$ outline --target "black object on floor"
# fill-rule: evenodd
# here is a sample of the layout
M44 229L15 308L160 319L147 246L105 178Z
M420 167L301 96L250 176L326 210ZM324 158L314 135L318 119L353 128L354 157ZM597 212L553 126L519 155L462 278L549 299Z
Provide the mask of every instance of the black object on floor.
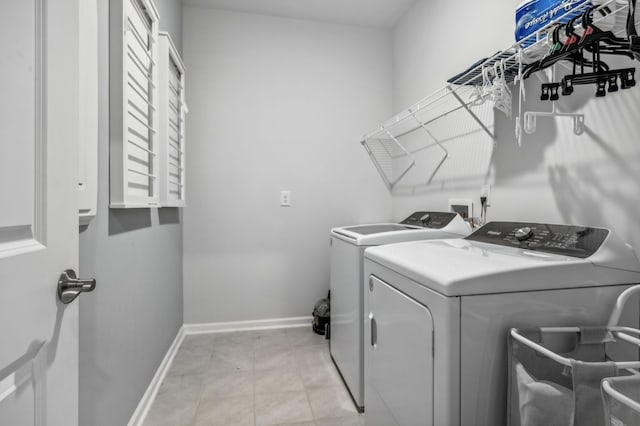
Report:
M315 304L313 311L313 320L312 327L314 332L320 335L325 335L330 319L330 291L327 298L321 299Z

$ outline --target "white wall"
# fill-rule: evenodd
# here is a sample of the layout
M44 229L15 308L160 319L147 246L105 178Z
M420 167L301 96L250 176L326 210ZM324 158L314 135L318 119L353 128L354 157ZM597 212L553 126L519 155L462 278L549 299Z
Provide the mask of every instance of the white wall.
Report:
M481 173L469 174L464 167L446 169L417 194L395 193L393 203L394 216L399 216L418 207L427 205L444 209L449 197L472 197L479 204L481 185L485 182L492 183L493 204L488 213L490 220L517 220L580 224L610 227L636 247L640 249L640 223L637 219L640 196L640 121L636 118L640 107L640 92L637 88L608 95L600 99L594 99L595 87L579 87L575 94L560 101L560 110L580 110L586 114L586 133L579 137L572 133L570 120L539 120L537 133L524 138L522 149L516 146L513 122L496 110L494 123L498 143L493 152L483 147L475 162L468 161L467 167ZM513 11L516 1L492 0L484 2L466 2L462 9L459 2L425 1L417 2L401 21L394 32L394 112L399 111L445 84L446 79L465 69L479 58L489 56L513 42ZM543 110L551 105L539 101L540 81L534 77L527 81L527 110ZM419 153L417 160L421 162L438 154L433 148ZM610 63L615 67L625 67L638 65L626 60ZM467 150L472 151L480 146L466 141ZM456 140L445 143L455 149Z
M189 7L184 8L184 58L187 69L188 136L187 199L184 221L184 310L186 323L195 323L309 316L316 300L327 295L329 268L329 229L334 226L391 219L391 199L360 143L361 135L391 114L391 35L389 31ZM292 190L292 208L279 207L279 190Z

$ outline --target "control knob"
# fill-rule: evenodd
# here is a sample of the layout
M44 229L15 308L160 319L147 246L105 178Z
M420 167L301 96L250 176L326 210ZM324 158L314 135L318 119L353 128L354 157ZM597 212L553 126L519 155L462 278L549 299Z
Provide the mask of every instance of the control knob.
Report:
M533 236L533 230L529 227L524 227L517 229L515 232L515 236L518 241L524 241L528 239L532 236Z
M577 226L579 227L575 227L575 234L579 235L577 236L582 236L586 234L588 230L588 228L583 226Z

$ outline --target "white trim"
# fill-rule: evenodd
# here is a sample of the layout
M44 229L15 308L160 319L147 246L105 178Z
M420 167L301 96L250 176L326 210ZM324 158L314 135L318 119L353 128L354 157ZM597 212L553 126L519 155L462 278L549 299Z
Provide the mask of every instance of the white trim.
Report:
M183 325L178 332L173 342L147 388L131 418L128 423L128 426L142 426L160 387L185 336L185 328Z
M16 381L16 373L14 372L7 377L0 381L0 402L1 402L8 397L16 392L17 388Z
M290 328L310 326L312 321L312 317L292 317L288 318L272 319L260 320L210 323L188 324L184 324L184 331L186 335L205 334L223 332L257 330L283 328Z
M47 134L49 130L48 121L48 92L49 88L48 53L48 16L49 0L35 0L36 9L35 56L35 123L36 127L35 136L35 188L33 232L34 239L42 246L47 246L47 212L48 204L47 175L46 168L55 166L47 163ZM32 247L37 247L37 244L32 244Z
M167 38L170 47L169 49L169 53L173 59L179 67L179 71L183 74L185 73L185 66L181 58L175 45L169 32L165 31L159 31L159 35Z

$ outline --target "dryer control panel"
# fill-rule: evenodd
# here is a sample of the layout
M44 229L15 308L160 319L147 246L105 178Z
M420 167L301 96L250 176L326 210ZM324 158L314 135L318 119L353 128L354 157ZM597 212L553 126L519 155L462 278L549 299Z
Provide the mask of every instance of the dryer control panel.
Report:
M401 224L416 226L435 229L441 229L448 225L455 217L457 213L449 212L432 212L418 211L402 221Z
M490 222L485 225L466 238L468 240L544 252L580 258L585 258L594 254L604 242L609 233L607 229L578 226L515 222Z

